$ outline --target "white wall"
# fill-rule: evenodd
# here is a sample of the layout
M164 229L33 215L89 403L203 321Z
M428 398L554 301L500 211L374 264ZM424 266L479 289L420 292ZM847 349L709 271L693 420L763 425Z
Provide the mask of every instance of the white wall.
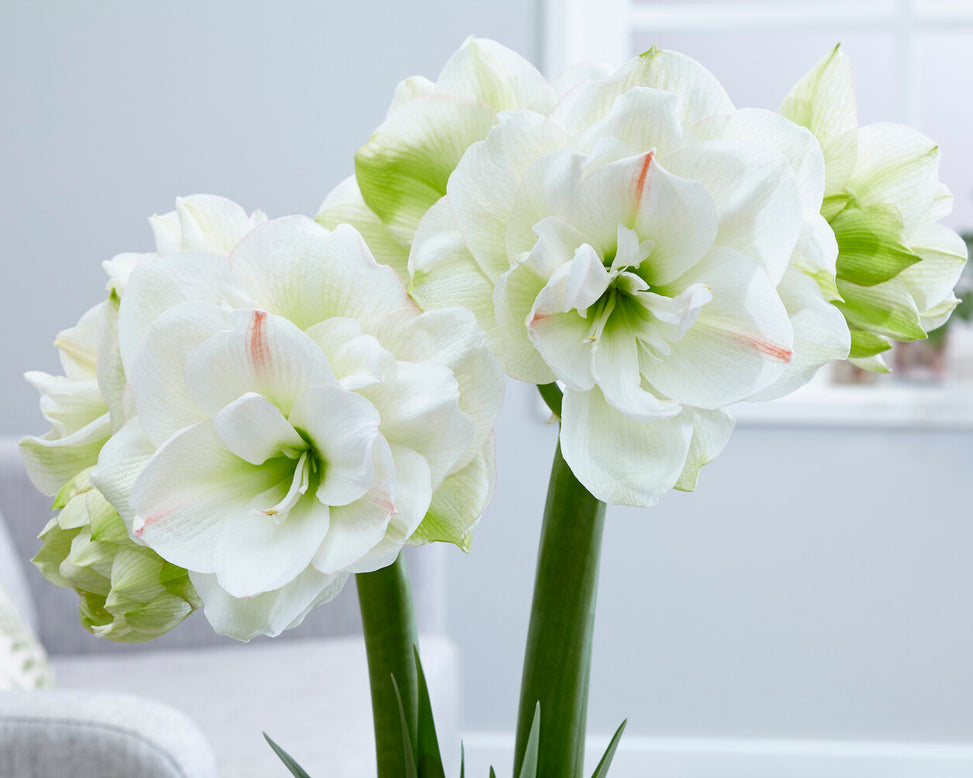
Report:
M973 741L973 588L971 499L973 430L952 431L740 425L720 458L704 469L695 494L672 493L651 510L609 508L605 535L589 716L592 733L607 734L626 716L629 736L645 735ZM531 388L511 382L499 429L499 483L497 497L477 531L471 556L450 553L448 626L460 640L465 665L467 730L499 732L512 729L541 515L555 431L539 422Z
M73 325L86 308L102 299L105 282L100 263L121 251L147 251L153 246L146 217L172 209L175 196L203 191L221 194L274 216L315 212L328 190L352 172L353 154L381 121L398 80L417 73L433 77L469 33L494 38L535 59L535 4L518 0L291 0L273 3L250 0L168 0L161 2L46 0L4 0L0 5L0 268L0 434L19 434L47 429L37 409L36 393L20 378L25 369L59 371L52 343L58 330Z

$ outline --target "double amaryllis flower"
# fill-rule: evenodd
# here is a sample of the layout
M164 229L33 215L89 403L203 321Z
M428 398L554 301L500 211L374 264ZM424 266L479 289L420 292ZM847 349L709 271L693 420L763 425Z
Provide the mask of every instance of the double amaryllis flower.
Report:
M106 378L98 384L133 410L100 451L91 481L118 511L133 542L143 544L188 573L214 629L241 639L278 632L298 624L312 607L334 596L350 574L390 565L407 541L446 540L466 547L472 527L492 494L494 477L492 424L502 399L502 375L470 313L459 308L421 314L393 269L376 264L359 234L349 226L330 231L301 216L259 223L225 255L217 251L185 250L139 257L115 287L117 319L105 332ZM207 214L213 226L233 222L242 209L226 200L205 198Z
M939 150L935 143L913 128L887 122L859 127L851 69L848 59L837 47L795 86L780 109L782 114L811 130L820 142L826 163L826 188L822 211L833 229L838 243L837 278L838 306L846 318L851 332L851 361L867 370L888 371L880 354L891 348L891 341L925 340L927 333L944 324L959 301L953 292L967 259L966 243L953 231L937 222L951 212L952 197L938 177Z
M848 327L827 297L834 296L835 240L820 211L824 188L824 160L812 133L769 111L736 110L717 80L695 61L677 54L652 50L606 79L583 81L567 91L547 115L534 110L506 111L484 140L471 145L447 180L446 195L427 210L416 231L409 262L413 295L425 309L461 304L473 311L508 375L539 385L557 381L565 387L561 439L564 456L582 483L600 500L647 506L671 488L693 489L700 467L720 452L733 426L725 407L741 400L778 397L807 381L822 364L848 355ZM406 220L422 206L406 196L383 204L385 221ZM376 135L370 144L403 145ZM359 166L359 181L370 180L370 171Z

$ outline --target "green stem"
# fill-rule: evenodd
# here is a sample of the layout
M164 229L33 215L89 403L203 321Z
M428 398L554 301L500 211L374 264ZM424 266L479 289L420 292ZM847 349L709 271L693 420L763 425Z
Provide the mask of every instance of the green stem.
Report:
M523 673L515 750L514 777L519 776L536 703L540 702L541 719L537 775L546 778L580 778L583 767L588 692L600 553L606 506L590 494L578 481L563 458L559 445L554 458L543 522Z
M356 578L368 663L379 778L405 778L406 766L399 709L391 677L395 678L412 734L417 731L418 689L413 647L418 645L418 641L410 585L404 562L400 556L393 565L370 573L358 574Z

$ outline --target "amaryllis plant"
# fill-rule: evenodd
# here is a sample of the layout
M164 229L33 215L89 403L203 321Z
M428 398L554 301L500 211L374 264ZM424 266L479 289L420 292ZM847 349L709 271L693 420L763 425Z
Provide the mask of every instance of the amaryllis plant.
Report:
M732 404L778 398L807 383L823 365L843 358L877 371L892 340L919 340L948 319L967 252L961 238L937 222L949 212L949 194L938 180L938 149L918 131L896 125L858 126L848 60L836 48L784 98L781 112L735 106L716 78L695 60L653 48L616 70L580 65L551 83L520 56L491 41L469 39L433 82L417 76L400 83L385 121L355 156L355 174L329 193L316 217L269 218L216 196L177 199L175 212L152 218L156 252L120 255L107 262L108 297L57 338L65 376L29 373L52 430L21 442L31 477L61 511L42 532L36 564L51 581L79 592L83 625L102 638L135 642L160 636L200 606L215 631L243 640L297 627L310 610L334 597L353 573L357 578L371 676L379 778L443 775L418 654L402 546L441 541L469 550L472 531L492 496L495 478L493 425L502 401L503 374L536 385L561 427L543 520L515 750L514 776L576 778L581 772L600 545L607 503L648 507L672 489L694 490L701 468L719 455L733 429ZM617 737L595 775L606 774ZM295 776L304 772L277 748Z

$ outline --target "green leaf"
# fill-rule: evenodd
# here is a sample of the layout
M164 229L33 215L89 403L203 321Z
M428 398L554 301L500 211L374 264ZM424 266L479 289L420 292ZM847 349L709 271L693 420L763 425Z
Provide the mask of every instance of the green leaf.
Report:
M496 778L496 775L493 767L491 765L490 770L490 778Z
M519 778L536 778L537 773L540 727L540 703L538 702L535 707L534 714L521 768Z
M460 778L465 778L465 748L463 743L461 740L461 757L460 774Z
M429 694L417 647L413 646L418 682L418 712L416 760L419 778L446 778L437 737Z
M888 350L891 348L891 343L883 337L867 331L852 327L850 328L851 336L851 348L849 356L856 359L870 357Z
M277 744L264 731L263 736L272 749L295 778L310 778L307 772L285 751Z
M414 755L415 751L415 745L411 734L409 730L408 720L398 686L393 675L391 677L394 692L398 705L402 733L404 757L405 765L404 766L406 778L418 778L416 764Z
M627 718L621 724L614 734L604 754L598 764L591 778L606 778L607 774L621 738L627 724Z
M839 247L837 262L838 278L863 286L872 286L890 280L907 268L920 261L921 257L905 245L902 217L896 207L884 203L865 208L848 206L830 221Z

